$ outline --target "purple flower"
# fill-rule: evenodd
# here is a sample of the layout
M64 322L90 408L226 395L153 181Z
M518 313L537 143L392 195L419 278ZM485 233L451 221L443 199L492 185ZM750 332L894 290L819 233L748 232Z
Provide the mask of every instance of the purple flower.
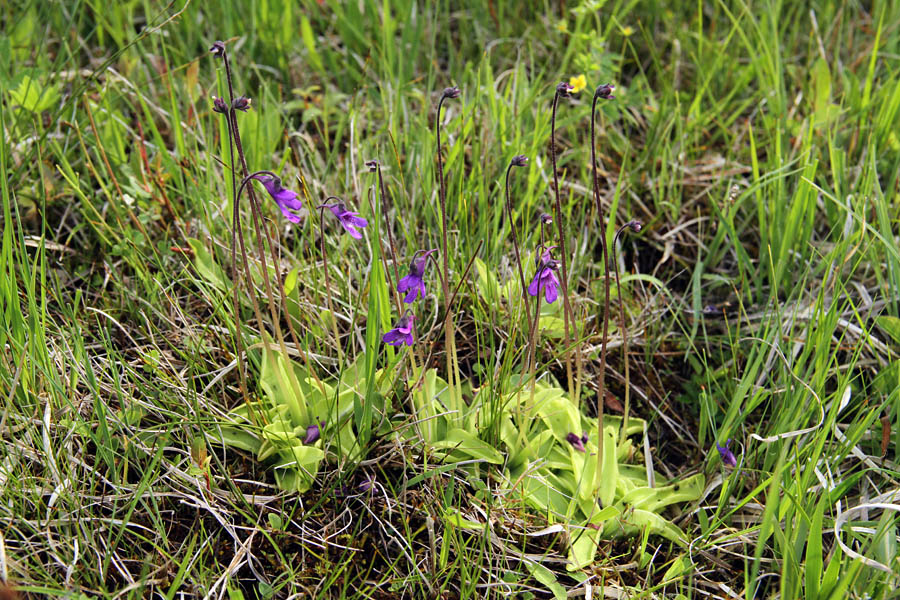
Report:
M393 329L392 329L383 336L383 342L396 347L404 344L409 346L413 346L413 321L416 316L412 313L407 313L401 317Z
M547 213L541 213L540 217L539 217L542 224L552 224L553 220L553 216Z
M556 275L556 272L559 266L559 262L553 259L550 254L550 249L546 249L542 255L540 265L527 291L530 296L537 296L543 288L547 303L552 303L558 298L558 290L560 283Z
M318 424L312 424L307 427L307 433L306 437L303 442L303 444L308 445L315 443L320 437L320 428ZM321 423L324 425L324 422Z
M516 155L511 161L511 165L519 167L523 167L527 166L528 161L528 157L524 155Z
M337 218L346 231L355 239L362 239L362 235L355 227L366 227L368 224L367 220L359 216L359 214L347 210L344 202L338 202L332 205L321 205L317 208L328 208Z
M278 177L262 176L257 176L256 179L261 182L281 210L285 218L294 223L300 223L301 217L291 211L298 211L302 209L302 203L297 193L282 187L281 181Z
M729 438L725 443L724 447L719 445L717 441L716 445L717 449L720 454L721 459L723 463L729 466L733 467L737 467L737 460L733 452L729 448L729 446L732 441L733 440Z
M221 41L215 41L211 48L210 47L210 52L215 56L219 57L225 54L225 44Z
M376 482L376 479L374 475L366 475L363 480L357 487L364 492L372 490Z
M595 97L605 99L614 99L616 96L611 95L613 90L615 89L615 86L611 84L602 84L596 88L595 93Z
M424 252L418 251L410 264L408 275L404 277L399 281L398 288L398 292L408 292L404 298L404 303L411 303L415 301L420 294L424 299L426 292L423 277L429 255L437 251L435 248Z
M449 87L444 89L442 93L442 98L454 99L459 97L461 92L457 86L452 86L454 87Z
M579 437L577 434L571 432L566 436L566 440L574 447L574 449L580 452L587 452L584 446L584 442L586 442L586 436Z

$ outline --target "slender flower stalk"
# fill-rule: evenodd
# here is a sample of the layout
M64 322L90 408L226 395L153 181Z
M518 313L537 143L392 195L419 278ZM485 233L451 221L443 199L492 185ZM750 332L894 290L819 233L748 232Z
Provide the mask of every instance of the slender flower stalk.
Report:
M573 379L570 347L570 328L575 326L570 303L568 289L567 249L563 227L563 218L560 200L555 138L555 125L558 102L560 97L568 97L573 90L572 86L564 81L557 85L552 107L550 148L552 168L553 172L556 216L558 230L559 244L561 251L562 285L564 316L564 336L565 358L568 388L570 398L577 404L578 400L577 391Z
M523 167L527 165L528 159L525 155L517 155L511 161L506 171L505 184L505 193L506 207L510 223L517 267L519 272L522 296L526 314L526 324L531 324L531 318L528 300L526 290L526 282L519 249L516 226L510 196L510 173L513 167ZM526 352L526 369L528 363L527 358L530 351L530 347Z
M605 83L596 89L593 97L591 115L591 158L593 191L599 222L602 260L604 265L604 289L605 295L602 321L603 320L600 357L600 372L598 378L597 407L598 431L598 466L597 473L599 478L602 465L605 394L605 376L607 356L607 346L610 300L609 254L606 237L606 228L601 201L597 168L595 126L597 101L602 98L607 99L615 98L610 94L614 86Z
M378 185L379 183L381 213L384 217L385 227L387 231L394 274L394 281L399 282L400 279L395 246L392 234L392 228L386 212L386 193L380 163L377 159L372 159L365 163L371 172L377 173ZM393 284L385 261L383 260L385 275L388 280L388 287L393 289ZM394 295L398 310L402 310L402 304L400 300L399 294L395 292Z
M331 290L327 254L325 247L324 212L325 208L329 208L326 203L334 199L342 205L344 204L339 197L331 196L325 199L325 203L318 206L319 210L320 240L320 247L323 261L323 265L326 293L326 301L332 326L332 331L338 351L339 358L343 363L343 353L337 327L335 314L332 303L332 292Z
M622 351L624 364L625 386L625 391L624 412L620 436L620 440L624 441L626 434L628 422L630 406L630 384L628 350L628 338L625 320L624 303L621 293L618 263L616 256L616 250L618 246L620 235L629 229L636 233L641 231L642 227L642 223L637 220L632 220L619 228L614 237L613 260L615 277L620 310L620 327L623 338Z
M459 391L459 375L457 370L454 328L451 312L449 308L450 299L449 278L449 255L448 250L446 196L445 184L443 170L441 135L441 110L445 99L454 99L460 97L460 91L458 87L450 87L443 90L438 106L435 123L436 130L437 160L442 227L442 262L443 276L442 281L443 293L447 307L444 323L445 335L445 349L449 394L457 410L461 410L461 399L457 395Z
M235 167L233 157L236 149L245 182L249 181L250 175L243 149L236 115L238 110L245 111L250 107L250 100L243 96L235 98L232 73L224 43L217 40L210 50L214 55L222 58L225 69L229 93L230 107L227 113L231 146L232 160L231 168L234 194L233 225L238 229L237 236L241 244L241 249L248 285L252 285L240 223L239 204L239 193L235 188ZM284 356L289 356L280 325L279 312L276 306L268 271L265 251L262 240L264 231L273 265L278 265L274 242L268 229L261 226L262 214L253 187L249 185L248 193L257 245L257 252L260 259L270 313L278 342ZM311 368L307 355L302 349L290 318L287 322L294 346L304 362L307 370L312 376L323 393L325 389L315 370ZM260 324L260 332L264 331L260 312L256 303L255 295L251 293L257 318ZM278 284L281 302L279 307L288 305L283 285ZM233 244L232 263L236 262ZM231 240L234 242L235 231ZM272 177L277 177L269 172ZM238 355L237 360L242 360Z

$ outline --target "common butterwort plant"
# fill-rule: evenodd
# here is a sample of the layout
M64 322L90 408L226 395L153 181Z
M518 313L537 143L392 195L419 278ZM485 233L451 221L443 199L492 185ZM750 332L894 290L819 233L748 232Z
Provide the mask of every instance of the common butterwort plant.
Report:
M601 347L597 416L582 411L578 401L582 370L582 329L571 308L569 263L572 234L565 225L557 162L556 117L559 102L570 96L569 84L560 84L554 92L550 131L553 213L534 214L527 199L513 197L510 181L516 171L529 167L529 158L519 153L504 161L503 205L516 267L505 289L511 341L501 352L523 353L520 374L492 374L477 385L463 377L456 345L455 302L482 245L459 273L451 277L450 236L455 227L448 210L442 129L445 104L462 97L458 87L439 92L434 125L440 228L440 242L432 245L422 231L407 231L396 239L392 230L404 227L392 213L381 163L372 159L365 164L376 177L368 206L346 194L312 202L303 180L265 169L249 171L240 142L238 114L255 107L248 97L234 96L226 46L217 42L212 53L224 63L229 94L212 100L212 112L226 118L232 183L232 267L236 357L245 403L231 412L236 425L225 430L225 442L250 451L273 465L276 481L284 489L303 492L313 485L326 458L344 473L364 457L372 438L422 450L420 460L468 465L457 472L471 478L489 477L501 496L566 526L571 570L591 565L600 539L646 530L683 544L681 532L659 514L666 505L698 498L704 486L700 475L669 486L650 483L663 478L644 467L632 437L646 432L647 422L629 415L627 351L625 416L604 417L602 401L608 327L611 252L607 248L593 133L597 101L613 98L611 84L597 87L591 111L591 169L606 286L603 318L597 324ZM320 293L322 280L336 354L313 365L286 309L286 285L268 268L278 266L277 243L266 225L267 217L298 236L318 235L307 265L294 265L295 272L308 273L305 284ZM335 252L357 252L369 276L359 286L358 320L365 323L364 351L354 354L352 334L339 335L335 307L352 305L333 287L328 258ZM562 343L548 343L538 352L542 306L550 312L561 304L564 327ZM262 394L255 394L244 365L247 356L258 358L256 378ZM259 333L247 331L240 318L249 298ZM557 385L551 365L560 356L567 385ZM268 320L257 299L255 282L262 282L268 306ZM639 232L641 225L633 220L618 229L612 248L625 231ZM241 212L247 207L253 227L243 232ZM480 277L497 277L498 269L480 265ZM441 293L433 313L431 300L438 285ZM620 331L626 336L620 291ZM284 322L290 330L290 344L281 330ZM436 368L443 351L446 368ZM524 314L524 335L516 330ZM528 346L515 347L523 336Z

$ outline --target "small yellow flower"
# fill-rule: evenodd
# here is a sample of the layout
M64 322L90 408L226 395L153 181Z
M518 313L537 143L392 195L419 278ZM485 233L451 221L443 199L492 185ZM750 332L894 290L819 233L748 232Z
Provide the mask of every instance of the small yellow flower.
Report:
M626 26L621 29L622 34L626 37L630 37L634 32L633 28L629 26Z
M567 28L567 23L565 20L561 20L557 23L556 28L557 30L562 33L566 33L568 31Z
M587 84L585 74L578 75L580 76L570 78L569 85L573 88L571 93L576 94L580 92L586 88Z

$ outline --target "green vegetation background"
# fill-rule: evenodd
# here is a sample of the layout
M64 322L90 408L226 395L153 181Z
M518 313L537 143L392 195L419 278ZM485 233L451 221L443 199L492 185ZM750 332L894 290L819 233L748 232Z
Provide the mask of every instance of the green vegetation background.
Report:
M632 276L622 290L632 341L635 414L649 421L656 468L675 478L702 469L712 483L708 495L675 519L693 540L690 553L652 538L609 543L587 582L637 597L890 597L898 583L898 438L900 430L900 202L897 198L900 157L900 5L892 2L477 2L337 1L89 2L7 2L0 12L0 162L3 230L0 251L0 385L2 397L0 476L0 578L34 596L174 597L180 590L197 596L300 597L546 597L548 593L521 556L539 557L572 590L586 585L565 576L563 543L550 534L528 537L548 524L525 512L500 513L491 532L467 533L434 521L436 502L485 520L460 480L450 491L427 484L402 494L389 469L366 463L356 473L323 472L321 488L302 497L279 494L269 473L251 457L213 443L226 412L239 400L230 355L231 310L196 264L228 265L230 183L223 179L227 138L210 100L224 91L223 71L206 53L216 38L228 41L239 91L252 97L254 110L241 116L249 164L304 179L314 199L339 194L366 214L372 181L362 163L376 156L385 164L401 256L439 243L432 125L437 90L459 84L464 96L448 110L446 155L452 232L451 268L459 274L474 251L504 281L512 277L508 222L502 215L502 175L512 155L527 154L532 167L514 182L519 228L534 247L537 215L549 207L549 106L556 83L584 74L589 88L561 110L558 126L566 226L574 239L574 279L587 328L596 331L600 292L599 223L590 195L588 130L591 89L614 82L617 99L602 106L598 152L610 231L634 217L646 228L623 246L622 265ZM462 289L459 334L467 375L480 382L508 337L508 322L472 276ZM285 272L295 267L303 320L311 326L322 308L316 228L285 224L270 204L271 227L279 229ZM343 240L329 257L352 339L356 276L370 253ZM381 498L353 501L334 492L371 473L383 483ZM334 366L337 350L325 335L309 340L325 371ZM713 447L733 437L740 467L723 470ZM622 393L621 363L613 359L608 377L614 397ZM449 557L440 573L427 569L437 551ZM415 448L391 456L414 458ZM208 471L197 465L208 451Z

